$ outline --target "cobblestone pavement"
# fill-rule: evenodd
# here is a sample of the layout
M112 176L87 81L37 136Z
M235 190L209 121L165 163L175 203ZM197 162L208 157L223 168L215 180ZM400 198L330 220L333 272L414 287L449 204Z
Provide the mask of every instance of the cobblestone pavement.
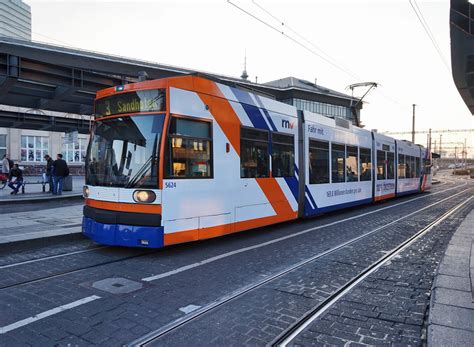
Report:
M0 335L0 345L84 345L97 344L114 346L127 343L184 315L194 307L204 306L237 289L261 279L300 261L372 230L383 226L409 213L450 196L467 188L447 184L433 189L432 193L398 199L389 202L326 215L316 219L283 224L217 239L171 247L142 256L102 265L104 257L128 257L137 251L111 247L62 257L55 260L39 261L0 270L0 279L14 286L0 290L0 313L0 329L11 326L27 318L96 296L92 301L16 328ZM415 230L469 194L463 194L397 224L384 236L377 232L367 238L366 242L348 247L340 254L333 254L312 264L312 270L302 269L294 272L291 279L284 278L246 296L244 301L236 300L221 310L227 314L211 314L199 320L203 325L196 329L190 324L169 342L221 344L224 340L235 344L250 343L262 344L274 338L285 328L316 303L326 297L368 263ZM3 265L12 265L16 262L74 251L87 250L92 245L81 240L77 245L67 244L55 248L49 253L35 250L30 253L4 255L0 260ZM116 294L98 289L93 283L110 278L127 279L140 284L138 290ZM49 274L53 278L15 286L15 283L38 279L38 273ZM146 278L158 274L163 277L153 281L142 281ZM339 221L373 211L365 217ZM302 233L279 242L272 242L279 238L291 236L296 233ZM241 251L244 247L254 247L267 243L257 248ZM75 271L95 263L101 265ZM453 190L435 194L452 186ZM193 264L191 270L182 269ZM388 208L402 202L406 204Z
M301 346L333 344L351 346L357 346L364 344L381 346L394 344L407 345L421 345L426 339L426 320L434 276L439 263L454 232L474 206L471 202L463 211L443 222L430 232L417 241L410 247L393 260L368 277L354 288L339 301L326 313L315 321L301 334L290 345Z
M441 216L446 209L445 207L435 207L426 213L421 213L408 220L400 222L394 227L368 237L355 244L333 253L262 287L236 300L195 322L191 322L184 328L171 333L156 341L156 345L178 345L190 343L190 335L194 345L206 345L253 344L264 345L270 343L296 320L308 311L319 304L382 255L399 244L434 219L432 215ZM351 320L365 328L370 328L369 324L360 324L365 319L372 319L377 317L360 317L360 313L353 313L358 308L356 304L348 311L344 311L341 320L348 324ZM346 336L346 340L334 338L332 330L320 341L316 339L315 343L342 344L351 339L347 330L341 329L341 335ZM391 303L389 299L387 308L382 307L387 319L398 315L398 305L402 305L403 297L398 297L399 302ZM394 273L381 278L389 277L388 282L379 284L381 290L393 290L398 274ZM411 284L407 278L404 288L402 282L397 290L402 295L414 290L406 288ZM418 283L415 275L413 279L421 290L429 290L431 284ZM418 254L414 253L410 255L415 267L425 260L417 259ZM465 195L449 203L452 206L463 201ZM398 320L400 327L405 323L404 318ZM442 242L439 257L444 250ZM416 315L406 317L415 320ZM420 275L427 269L420 269ZM214 329L205 329L212 325ZM433 263L430 256L428 263ZM388 293L381 292L382 297ZM445 229L440 229L443 235ZM368 293L369 298L374 293ZM325 325L322 330L329 328ZM432 270L429 276L433 276ZM360 341L359 337L354 341Z

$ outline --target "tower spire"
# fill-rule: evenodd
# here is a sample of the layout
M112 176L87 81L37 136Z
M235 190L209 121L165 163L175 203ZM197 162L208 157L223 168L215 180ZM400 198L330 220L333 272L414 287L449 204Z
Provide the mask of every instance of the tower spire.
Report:
M243 80L247 80L249 76L247 73L246 68L246 51L245 49L244 58L244 69L241 76L240 76Z

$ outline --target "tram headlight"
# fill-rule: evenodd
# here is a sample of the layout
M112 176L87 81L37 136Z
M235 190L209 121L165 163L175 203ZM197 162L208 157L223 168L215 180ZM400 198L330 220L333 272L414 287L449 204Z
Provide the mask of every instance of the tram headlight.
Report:
M156 195L153 191L145 190L136 190L135 192L134 190L133 197L134 201L140 203L151 203L155 201L156 199Z
M84 198L88 198L89 196L90 190L88 186L84 186L83 189L83 194Z

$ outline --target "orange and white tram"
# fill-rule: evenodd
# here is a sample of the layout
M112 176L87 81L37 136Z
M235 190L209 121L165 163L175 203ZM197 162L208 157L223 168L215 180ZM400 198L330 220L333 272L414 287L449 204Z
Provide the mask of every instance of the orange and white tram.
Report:
M306 111L298 111L293 106L198 76L189 75L124 85L98 91L95 105L95 119L87 152L83 234L101 244L153 248L179 243L209 238L295 219L314 216L329 211L391 198L401 194L420 192L431 187L430 152L421 146L398 140L357 127L342 119L332 119Z

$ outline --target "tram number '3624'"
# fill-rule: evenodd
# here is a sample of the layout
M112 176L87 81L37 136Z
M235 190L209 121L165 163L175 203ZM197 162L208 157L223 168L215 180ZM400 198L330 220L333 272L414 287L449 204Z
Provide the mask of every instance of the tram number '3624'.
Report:
M177 185L176 182L165 182L165 188L170 188L168 189L175 188L176 188Z

